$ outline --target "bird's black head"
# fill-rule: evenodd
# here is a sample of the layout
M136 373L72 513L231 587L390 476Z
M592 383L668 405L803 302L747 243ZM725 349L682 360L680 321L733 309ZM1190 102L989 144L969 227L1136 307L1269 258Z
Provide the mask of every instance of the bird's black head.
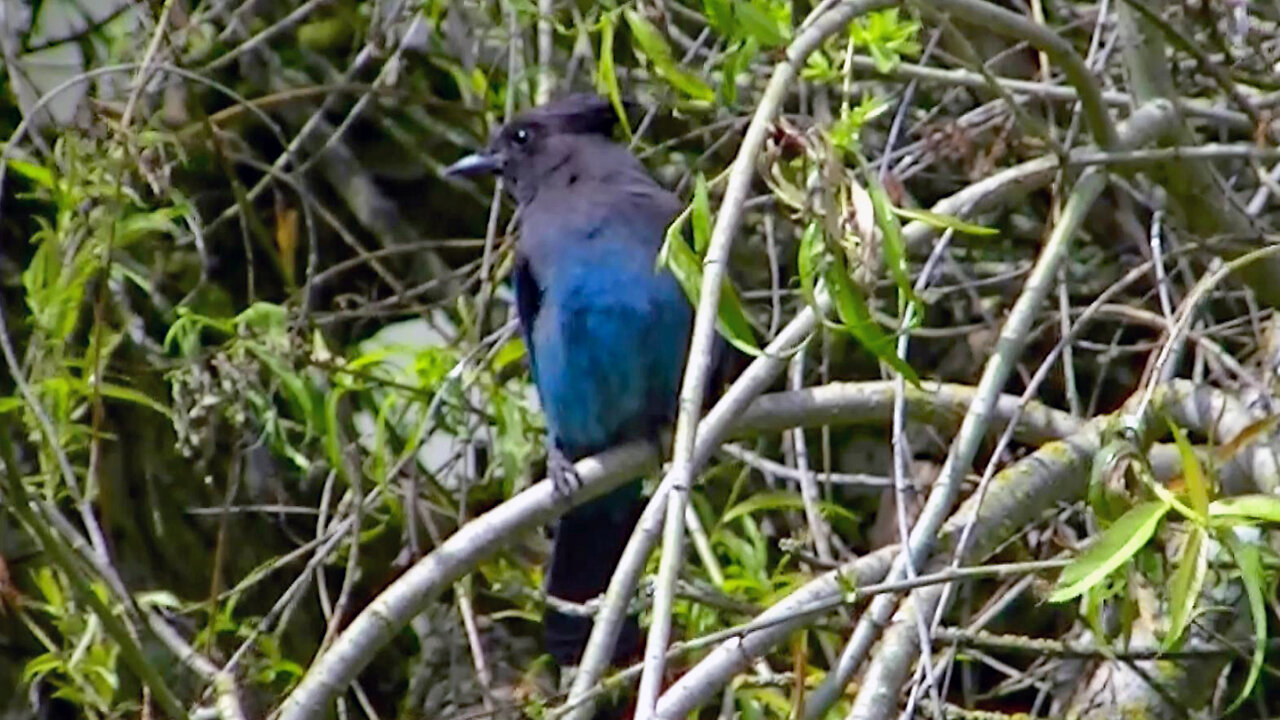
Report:
M517 199L523 202L531 197L537 184L567 165L576 142L583 137L608 138L618 121L616 111L608 100L592 94L574 94L523 112L497 130L484 150L460 159L444 171L444 176L474 175L486 173L501 173Z

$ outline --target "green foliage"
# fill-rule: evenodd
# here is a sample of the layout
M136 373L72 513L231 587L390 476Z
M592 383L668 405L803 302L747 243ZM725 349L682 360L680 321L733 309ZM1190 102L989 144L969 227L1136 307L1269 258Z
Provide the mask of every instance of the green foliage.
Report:
M802 281L807 289L812 287L816 276L820 276L831 295L835 308L843 326L858 343L881 361L892 367L912 384L919 384L919 377L911 366L898 356L895 337L883 332L872 316L866 299L861 291L854 283L840 253L828 252L816 258L821 230L812 225L806 232L806 241L801 246L800 264Z
M122 704L117 694L120 689L119 647L107 637L96 617L75 599L61 570L43 566L34 571L32 579L41 596L24 603L26 611L21 617L45 651L28 661L23 674L24 682L46 682L53 690L53 696L70 701L89 718L117 717L130 708L128 703ZM103 602L110 603L105 588L98 584L92 589Z
M748 2L735 2L731 0L704 0L703 4L708 22L718 34L733 41L753 41L763 47L770 48L782 46L790 41L792 32L791 4L782 0L752 0Z
M657 266L670 269L694 307L698 307L702 283L702 249L695 253L684 239L684 224L692 217L694 244L696 248L706 248L710 242L711 224L708 192L705 180L700 175L692 204L672 222L667 231L664 243L657 257ZM725 276L719 300L717 328L723 337L742 352L752 355L760 354L750 322L743 308L743 304L731 281Z
M1049 598L1050 602L1061 602L1073 599L1102 581L1134 556L1154 535L1158 525L1170 508L1167 503L1157 500L1139 504L1122 515L1092 544L1062 571L1056 588Z
M693 100L709 101L714 99L714 91L698 76L681 67L677 62L667 41L659 29L645 17L635 10L626 9L624 15L636 44L649 60L656 72L676 89Z
M876 64L878 70L883 73L887 73L900 62L903 56L916 56L922 51L917 39L920 28L919 22L913 19L900 18L899 8L891 8L866 14L853 23L850 30L850 42L856 47L865 48Z
M1184 519L1180 529L1183 539L1168 586L1168 621L1163 641L1164 650L1178 649L1197 608L1202 604L1211 542L1228 549L1246 593L1254 628L1255 647L1246 683L1232 705L1233 710L1250 695L1260 673L1265 650L1267 618L1263 595L1269 581L1261 559L1264 548L1258 540L1242 540L1240 536L1256 533L1254 523L1280 521L1280 502L1269 496L1248 495L1214 500L1214 482L1182 429L1169 422L1169 427L1180 457L1182 490L1176 494L1156 481L1146 456L1132 432L1121 432L1111 439L1094 460L1089 497L1104 531L1062 571L1049 601L1058 603L1085 595L1086 614L1098 637L1103 637L1099 615L1102 602L1109 597L1124 597L1126 577L1116 572L1133 561L1135 569L1149 577L1160 571L1151 562L1157 556L1147 548L1171 509ZM1152 495L1156 498L1137 502L1125 509L1131 498ZM1131 476L1137 480L1136 486L1127 486L1124 481ZM1133 607L1128 598L1124 598L1125 607Z

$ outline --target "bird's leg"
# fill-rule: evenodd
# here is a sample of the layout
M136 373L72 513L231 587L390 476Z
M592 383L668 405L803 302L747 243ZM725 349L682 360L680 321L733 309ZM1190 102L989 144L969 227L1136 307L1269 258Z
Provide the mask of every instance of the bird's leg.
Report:
M563 499L582 486L582 481L576 470L574 464L556 444L550 443L548 449L547 474L557 495Z

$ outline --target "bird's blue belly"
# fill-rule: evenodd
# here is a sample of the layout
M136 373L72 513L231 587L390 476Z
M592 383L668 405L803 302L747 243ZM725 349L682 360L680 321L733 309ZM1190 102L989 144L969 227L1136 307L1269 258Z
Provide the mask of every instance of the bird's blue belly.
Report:
M685 360L691 311L674 280L667 273L655 274L651 265L626 272L588 272L585 268L574 277L561 278L544 302L533 332L536 381L550 433L564 452L572 458L594 453L625 440L654 436L674 415L679 380Z

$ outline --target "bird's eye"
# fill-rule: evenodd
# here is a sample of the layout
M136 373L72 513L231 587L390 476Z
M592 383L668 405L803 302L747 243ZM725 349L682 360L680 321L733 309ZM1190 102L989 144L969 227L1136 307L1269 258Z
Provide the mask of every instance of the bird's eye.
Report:
M518 145L524 145L528 143L531 138L530 132L524 128L517 128L512 137L514 142Z

